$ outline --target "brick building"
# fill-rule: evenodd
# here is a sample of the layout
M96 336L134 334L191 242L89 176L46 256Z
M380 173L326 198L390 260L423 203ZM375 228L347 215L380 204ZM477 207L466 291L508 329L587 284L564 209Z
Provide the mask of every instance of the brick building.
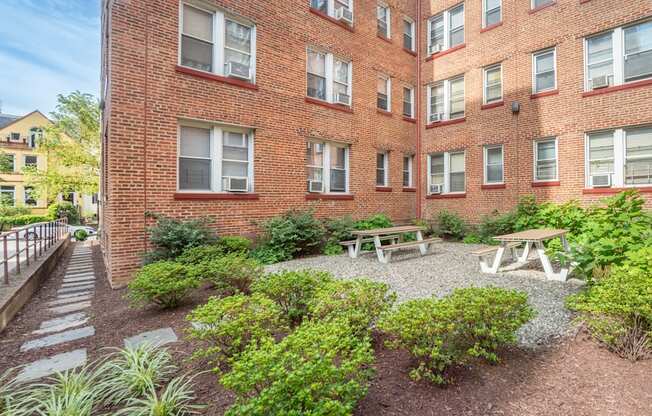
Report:
M363 216L382 211L398 221L431 216L441 209L454 210L471 220L491 211L511 209L521 195L534 193L541 199L591 201L630 185L652 191L652 130L645 127L652 122L652 3L648 0L621 2L613 0L432 0L296 0L285 2L238 0L104 0L103 5L103 247L111 280L116 286L127 282L146 246L147 211L178 217L211 216L218 233L255 233L257 222L291 208L315 207L318 216Z

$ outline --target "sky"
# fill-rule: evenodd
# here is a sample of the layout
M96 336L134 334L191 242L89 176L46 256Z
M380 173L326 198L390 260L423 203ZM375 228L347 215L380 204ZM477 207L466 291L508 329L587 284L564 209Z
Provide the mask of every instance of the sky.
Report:
M57 94L67 94L76 90L98 96L100 85L100 0L0 0L0 97L2 113L17 115L23 115L37 109L47 115L55 108Z

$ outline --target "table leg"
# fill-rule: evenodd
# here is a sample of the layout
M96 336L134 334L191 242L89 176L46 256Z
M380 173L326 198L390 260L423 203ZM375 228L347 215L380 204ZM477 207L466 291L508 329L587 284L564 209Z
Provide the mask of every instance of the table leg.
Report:
M542 241L537 241L535 244L538 255L540 259L546 275L549 280L558 280L556 275L553 270L552 265L545 251L545 247Z
M356 238L356 241L354 249L352 253L350 253L351 258L357 258L359 255L361 249L362 243L362 236L358 235Z
M428 244L424 243L419 245L420 252L422 256L427 254L428 250ZM416 237L417 241L423 241L423 237L422 230L421 232L420 230L416 232Z
M380 236L376 235L374 237L374 243L377 255L379 262L383 263L387 263L389 261L388 260L385 256L381 247L382 247Z
M518 261L521 263L523 263L527 262L528 256L529 256L530 248L533 243L531 242L527 242L526 240L523 252L519 258L518 257Z

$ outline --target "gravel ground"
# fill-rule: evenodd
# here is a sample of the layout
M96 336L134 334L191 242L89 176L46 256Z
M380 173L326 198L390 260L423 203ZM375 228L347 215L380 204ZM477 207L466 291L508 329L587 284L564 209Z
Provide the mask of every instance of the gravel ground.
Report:
M480 272L479 264L476 258L467 254L480 246L446 242L436 244L428 256L420 257L417 249L394 253L391 263L386 265L378 262L375 253L365 253L357 259L351 259L347 255L306 257L266 267L268 271L290 270L306 268L330 271L339 278L367 277L374 280L388 283L397 294L399 302L411 299L446 295L456 288L475 286L494 286L521 290L528 293L530 303L538 312L537 317L518 331L519 342L523 347L532 348L551 343L570 332L572 315L563 305L567 296L580 290L583 283L573 278L564 283L551 281L546 281L538 260L533 261L526 268L497 275L484 274Z

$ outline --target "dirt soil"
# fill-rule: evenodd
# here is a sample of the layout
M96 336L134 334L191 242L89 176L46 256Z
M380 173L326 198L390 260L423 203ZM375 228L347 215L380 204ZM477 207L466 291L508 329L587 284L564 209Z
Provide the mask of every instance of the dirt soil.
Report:
M358 405L355 415L374 416L406 415L415 416L488 416L499 415L522 416L538 415L571 416L648 416L652 415L652 360L632 363L622 359L607 351L585 336L581 335L543 350L527 351L516 349L504 352L502 364L469 366L454 371L455 383L447 388L436 387L425 381L415 382L408 377L413 361L407 352L386 350L381 336L375 336L376 362L376 376L372 381L367 395ZM188 324L185 320L187 313L211 295L211 290L200 291L181 307L171 311L132 308L124 298L125 290L111 290L106 280L99 247L95 244L96 291L91 310L91 323L96 329L96 336L55 347L20 353L19 348L28 333L37 328L46 317L40 312L45 309L44 303L53 299L63 276L63 266L59 268L31 301L0 336L0 374L9 367L77 348L87 348L91 361L107 353L106 347L122 347L124 338L146 331L171 326L181 340L169 346L182 373L194 374L207 370L205 363L188 359L193 351L192 344L183 337ZM207 415L222 415L234 399L234 395L220 387L214 374L204 373L195 379L198 402L208 405L203 413Z

